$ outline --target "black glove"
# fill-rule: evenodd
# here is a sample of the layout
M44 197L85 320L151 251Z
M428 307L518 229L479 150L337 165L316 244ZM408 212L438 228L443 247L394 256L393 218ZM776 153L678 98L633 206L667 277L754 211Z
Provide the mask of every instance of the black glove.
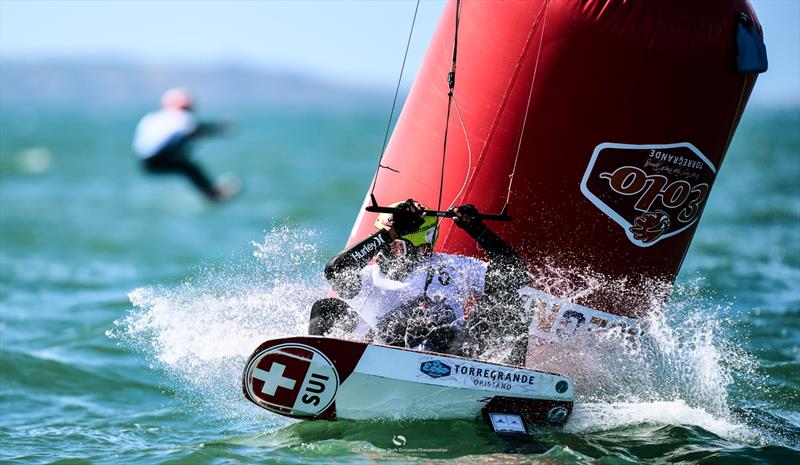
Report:
M412 199L408 199L395 207L401 210L392 215L391 226L399 236L402 236L417 231L424 221L424 208L417 202Z
M454 214L453 220L456 225L468 232L479 233L483 231L486 227L482 221L478 216L479 212L475 206L471 204L466 204L461 206L452 208L451 210Z

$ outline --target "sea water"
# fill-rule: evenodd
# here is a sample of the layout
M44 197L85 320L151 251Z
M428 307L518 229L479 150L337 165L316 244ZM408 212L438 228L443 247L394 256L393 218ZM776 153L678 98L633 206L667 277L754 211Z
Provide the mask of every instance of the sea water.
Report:
M381 107L326 108L210 109L206 115L235 119L238 129L231 137L205 141L196 147L196 157L211 173L238 172L245 189L228 205L209 205L180 177L145 177L129 147L139 113L125 108L11 107L0 111L0 462L29 464L452 463L799 463L800 455L800 109L749 108L721 169L672 297L649 318L645 333L635 342L615 334L551 348L540 367L569 373L576 381L576 410L564 429L537 429L532 443L509 443L495 437L481 422L298 422L274 415L246 401L241 392L241 370L248 355L264 339L304 333L309 305L327 291L321 273L325 261L342 247L374 173L387 116Z

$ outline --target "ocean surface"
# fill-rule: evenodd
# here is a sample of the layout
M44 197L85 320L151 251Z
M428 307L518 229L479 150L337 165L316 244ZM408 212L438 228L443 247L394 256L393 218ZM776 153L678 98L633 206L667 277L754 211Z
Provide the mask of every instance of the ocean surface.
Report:
M643 345L576 352L582 363L561 360L578 382L575 414L564 428L535 430L533 442L514 444L497 439L480 422L297 422L271 414L244 400L239 379L245 359L263 339L303 333L309 304L326 292L321 273L324 262L343 245L375 169L387 116L385 108L200 109L200 116L228 118L237 123L235 134L199 144L195 155L214 175L233 170L245 185L239 197L222 206L209 205L182 178L143 176L130 149L131 135L142 109L90 109L19 106L0 109L0 462L25 464L502 463L590 464L671 463L724 464L800 464L800 109L748 108L720 172L670 302L649 326ZM407 438L403 446L393 444L396 435Z

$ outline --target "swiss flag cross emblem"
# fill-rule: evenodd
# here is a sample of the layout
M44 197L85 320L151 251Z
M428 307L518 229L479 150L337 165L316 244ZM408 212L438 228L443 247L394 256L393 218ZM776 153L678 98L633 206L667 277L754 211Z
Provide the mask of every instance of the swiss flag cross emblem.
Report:
M324 411L332 402L338 387L338 374L328 358L316 349L300 344L286 344L269 348L252 358L246 369L246 390L251 399L266 409L279 413L300 416L314 416Z
M313 352L300 348L288 348L284 351L270 352L260 359L253 371L253 385L256 395L262 400L276 406L292 409L313 358Z

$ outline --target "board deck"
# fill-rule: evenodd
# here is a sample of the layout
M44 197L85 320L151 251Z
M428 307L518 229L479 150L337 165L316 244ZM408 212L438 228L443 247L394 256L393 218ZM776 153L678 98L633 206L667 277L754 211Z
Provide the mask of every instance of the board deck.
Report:
M248 399L269 411L298 419L404 420L479 419L490 405L493 412L519 413L530 423L562 424L572 411L573 393L572 381L565 376L523 368L472 360L449 355L409 350L401 348L321 337L308 336L270 340L261 344L249 358L243 373L243 392Z

